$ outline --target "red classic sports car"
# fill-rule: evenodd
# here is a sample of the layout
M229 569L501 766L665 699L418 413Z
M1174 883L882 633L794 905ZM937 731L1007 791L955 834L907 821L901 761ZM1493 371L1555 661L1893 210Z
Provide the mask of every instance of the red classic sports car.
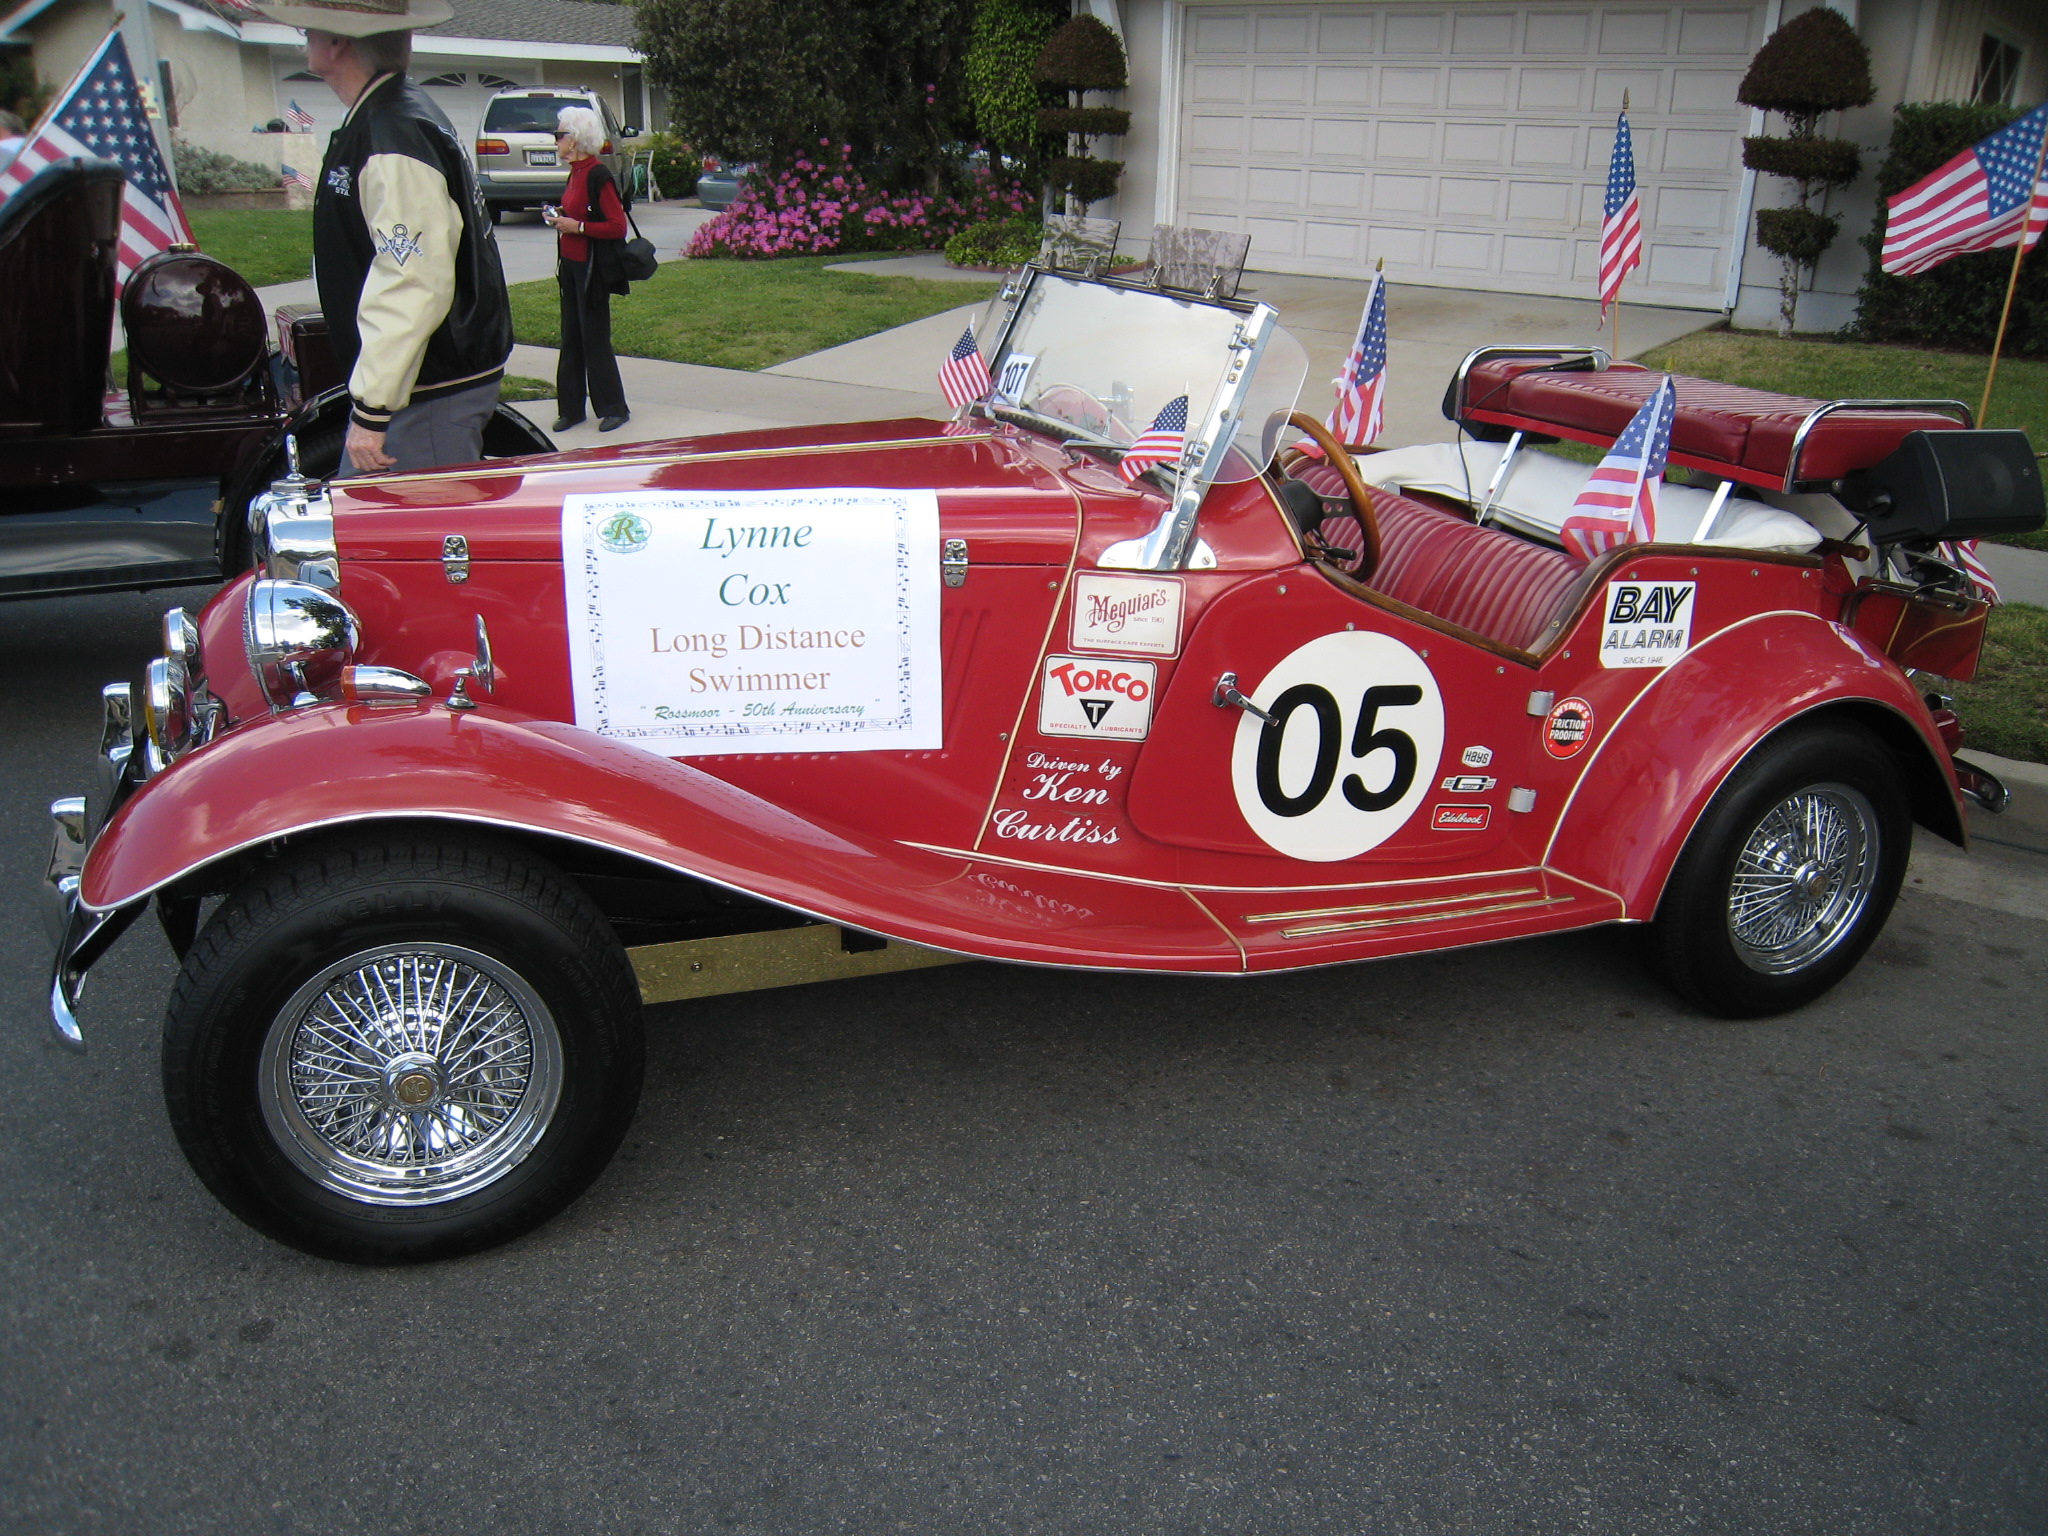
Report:
M1915 821L1962 842L1961 788L1995 802L1998 786L1954 764L1955 718L1909 672L1970 675L1986 607L1938 543L2042 522L2041 479L2021 434L1970 431L1967 410L1937 402L1812 402L1680 380L1671 460L1714 479L1689 541L1626 545L1584 565L1545 540L1530 508L1497 518L1528 437L1611 442L1661 377L1573 351L1476 353L1453 383L1447 413L1494 456L1490 486L1471 501L1367 485L1378 455L1352 455L1295 406L1306 358L1269 307L1026 269L985 317L991 394L952 422L912 419L655 443L328 484L287 477L254 504L257 570L194 615L171 611L132 726L129 687L111 684L95 785L54 808L55 1025L75 1045L84 972L151 903L183 962L165 1022L165 1095L191 1164L231 1210L281 1241L348 1261L420 1260L502 1242L561 1209L602 1169L626 1130L640 1088L642 1003L964 960L1247 976L1619 923L1653 923L1673 987L1706 1011L1747 1016L1800 1006L1855 966L1894 904Z

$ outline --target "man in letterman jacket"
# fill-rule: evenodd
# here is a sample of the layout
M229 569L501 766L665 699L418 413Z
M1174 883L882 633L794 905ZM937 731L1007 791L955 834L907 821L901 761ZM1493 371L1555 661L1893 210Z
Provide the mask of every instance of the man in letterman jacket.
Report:
M445 114L407 77L413 28L435 25L453 15L445 0L310 0L306 3L259 6L268 18L306 29L309 69L328 83L349 111L327 148L314 205L314 274L337 358L348 372L352 406L340 475L413 470L477 460L512 343L509 303L496 241L464 150Z

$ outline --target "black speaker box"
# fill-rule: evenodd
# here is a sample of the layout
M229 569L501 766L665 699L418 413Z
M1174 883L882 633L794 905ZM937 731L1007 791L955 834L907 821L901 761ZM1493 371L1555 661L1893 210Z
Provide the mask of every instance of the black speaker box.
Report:
M2025 432L2011 430L1911 431L1888 458L1869 468L1853 472L1843 482L1839 500L1867 519L1869 535L1880 544L1918 539L1959 540L1999 536L2042 528L2045 513L2042 473Z

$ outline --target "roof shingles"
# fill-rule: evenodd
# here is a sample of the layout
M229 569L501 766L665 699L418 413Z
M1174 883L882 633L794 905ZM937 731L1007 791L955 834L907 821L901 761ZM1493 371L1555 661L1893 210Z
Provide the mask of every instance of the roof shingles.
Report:
M635 47L635 13L631 5L598 3L593 0L450 0L455 13L449 22L426 31L442 35L544 43L557 42Z

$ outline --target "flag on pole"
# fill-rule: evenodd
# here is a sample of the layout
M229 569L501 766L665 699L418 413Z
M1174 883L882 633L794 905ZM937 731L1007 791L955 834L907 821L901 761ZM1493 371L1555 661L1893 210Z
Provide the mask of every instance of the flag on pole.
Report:
M1184 394L1176 397L1161 409L1145 432L1139 435L1126 449L1120 465L1120 473L1127 482L1133 482L1152 466L1177 461L1184 450L1190 398Z
M1326 425L1340 444L1359 446L1370 444L1382 429L1388 372L1386 302L1383 272L1376 271L1368 294L1359 331L1337 381L1337 400Z
M175 243L196 244L147 118L119 31L112 30L35 127L13 161L0 174L0 201L4 201L46 167L72 157L98 157L118 163L127 174L116 260L116 283L123 282L145 259Z
M1621 544L1655 541L1657 492L1668 457L1676 406L1674 384L1668 375L1629 422L1614 445L1593 472L1562 523L1560 533L1567 551L1584 563Z
M288 165L281 165L281 177L285 184L299 187L310 193L316 190L315 183L310 173Z
M940 386L949 405L956 410L987 395L991 380L987 366L978 353L971 322L952 349L947 359L938 372Z
M1997 604L2000 600L1999 590L1987 567L1983 563L1978 550L1979 541L1973 540L1946 543L1942 546L1949 559L1962 570L1979 589L1987 602Z
M1605 195L1598 264L1598 288L1603 317L1608 306L1616 300L1624 274L1640 264L1642 247L1641 217L1630 128L1625 110L1619 116Z
M2048 137L2048 104L2043 104L1961 154L1887 201L1887 221L1880 257L1882 271L1901 276L1921 273L1959 254L2017 245L2030 249L2048 226L2048 175L2041 172L2044 137Z
M287 105L284 112L285 119L294 131L311 132L314 126L314 120L311 114L304 109L293 99Z

